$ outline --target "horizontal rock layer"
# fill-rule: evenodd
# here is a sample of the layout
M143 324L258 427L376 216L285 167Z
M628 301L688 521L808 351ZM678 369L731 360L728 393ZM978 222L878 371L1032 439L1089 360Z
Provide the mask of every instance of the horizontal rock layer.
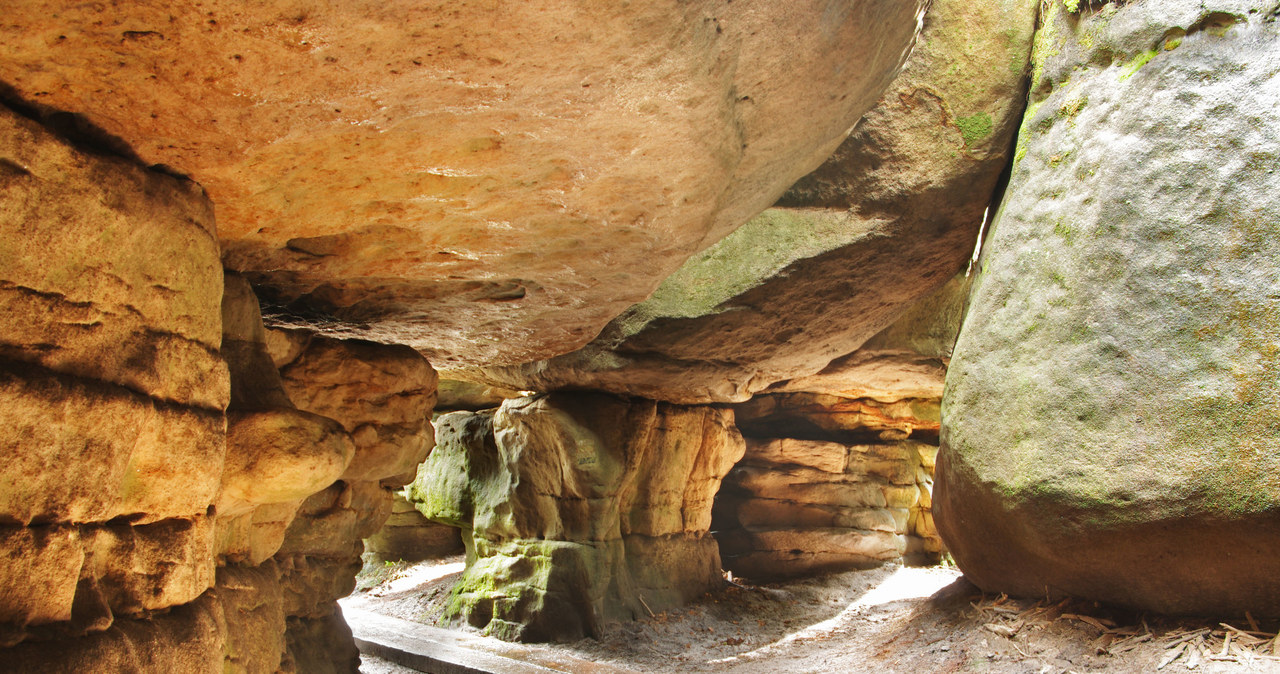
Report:
M129 666L152 649L141 636L153 627L113 629L114 622L138 619L194 601L214 584L215 544L214 503L220 492L226 446L225 408L229 400L228 369L218 355L222 282L210 202L195 184L120 159L80 150L29 119L0 106L0 429L0 452L0 545L6 552L0 567L0 645L10 646L28 638L67 639L98 632L78 652L100 642L133 643L120 652L104 651L94 669ZM4 654L5 662L26 668L25 656ZM186 630L171 622L154 630Z
M875 410L874 404L806 394L784 396L761 396L736 408L742 415L741 427L748 436L745 458L726 475L721 493L717 495L712 526L721 549L725 568L752 580L768 580L873 566L902 559L910 563L934 563L942 550L930 514L935 445L906 438L917 423L927 430L933 423L900 415L893 430L882 430L883 417L833 411L829 416L839 423L811 427L806 421L825 410L822 401L838 410L859 402ZM922 408L922 401L909 401L900 409ZM855 445L849 438L861 436L871 438Z

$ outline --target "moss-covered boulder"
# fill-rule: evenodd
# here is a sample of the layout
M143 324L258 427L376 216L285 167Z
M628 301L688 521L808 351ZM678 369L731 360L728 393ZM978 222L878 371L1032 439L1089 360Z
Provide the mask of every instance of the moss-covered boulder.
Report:
M1280 197L1280 96L1276 70L1280 49L1276 2L1167 0L1076 7L1051 4L1037 40L1036 80L1008 193L990 236L947 380L934 506L939 529L965 575L985 590L1035 596L1072 595L1163 612L1280 614L1280 577L1275 572L1280 540Z
M426 517L462 528L469 566L456 587L443 619L469 623L503 639L530 641L571 639L600 634L606 620L631 619L683 604L720 583L720 560L716 542L709 534L712 501L723 477L746 449L728 410L703 407L685 407L608 395L563 393L507 400L498 410L447 413L438 420L438 444L407 493Z

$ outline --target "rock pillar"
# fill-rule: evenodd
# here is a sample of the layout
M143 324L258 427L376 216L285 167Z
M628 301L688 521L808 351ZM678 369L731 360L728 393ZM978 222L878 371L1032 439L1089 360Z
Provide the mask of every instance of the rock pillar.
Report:
M427 517L463 528L469 565L456 587L445 618L469 623L503 639L530 641L559 640L599 634L604 621L635 618L685 603L721 583L719 553L709 530L712 500L724 475L745 449L728 410L674 405L591 393L561 393L509 400L496 410L452 413L439 418L440 445L421 468L409 494Z

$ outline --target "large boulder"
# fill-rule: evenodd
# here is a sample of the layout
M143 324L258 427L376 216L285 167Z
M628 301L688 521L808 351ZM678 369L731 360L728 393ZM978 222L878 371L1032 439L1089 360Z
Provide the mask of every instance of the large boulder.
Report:
M1280 577L1275 572L1280 539L1280 304L1280 239L1275 235L1280 216L1280 90L1276 76L1280 39L1274 0L1146 0L1121 4L1051 3L1037 39L1036 81L1006 199L989 237L947 381L935 507L940 531L966 576L985 590L1037 597L1071 595L1160 612L1280 615Z
M467 623L504 639L531 641L570 639L601 634L605 621L635 618L683 604L720 583L720 562L716 541L708 534L713 499L723 477L745 449L729 411L705 407L685 407L593 393L562 393L509 400L495 411L449 413L439 419L441 443L421 468L407 495L428 518L462 528L468 555L467 568L454 590L444 620Z
M193 177L217 202L225 264L248 274L286 308L281 318L344 336L410 343L438 361L521 362L568 352L590 340L606 322L643 297L691 254L716 241L774 201L794 181L823 162L893 78L917 31L924 0L777 0L731 3L712 0L580 4L543 0L506 5L469 1L430 6L411 0L364 0L304 7L290 2L115 6L46 0L8 6L0 33L0 83L40 115L109 149Z
M662 283L652 295L611 322L595 340L579 351L543 361L457 373L461 376L533 390L592 388L682 403L740 402L778 382L813 375L856 350L918 301L946 283L968 259L1001 174L1007 165L1024 102L1027 65L1038 0L975 3L964 0L934 0L925 18L924 30L900 77L827 162L797 183L771 208L690 260Z

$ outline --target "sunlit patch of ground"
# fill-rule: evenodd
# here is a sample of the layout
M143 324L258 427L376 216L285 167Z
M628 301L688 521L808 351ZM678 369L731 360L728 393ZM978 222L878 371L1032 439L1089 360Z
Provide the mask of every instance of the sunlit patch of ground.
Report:
M1276 621L1241 622L1181 620L1129 613L1082 602L1049 603L985 596L950 568L905 568L892 566L761 586L729 584L690 606L630 622L612 624L603 638L545 647L568 655L642 672L869 672L884 673L987 672L997 674L1066 674L1072 672L1189 672L1200 673L1280 672L1280 657L1271 657ZM462 569L461 556L441 562L399 566L379 586L342 601L353 606L433 625Z

